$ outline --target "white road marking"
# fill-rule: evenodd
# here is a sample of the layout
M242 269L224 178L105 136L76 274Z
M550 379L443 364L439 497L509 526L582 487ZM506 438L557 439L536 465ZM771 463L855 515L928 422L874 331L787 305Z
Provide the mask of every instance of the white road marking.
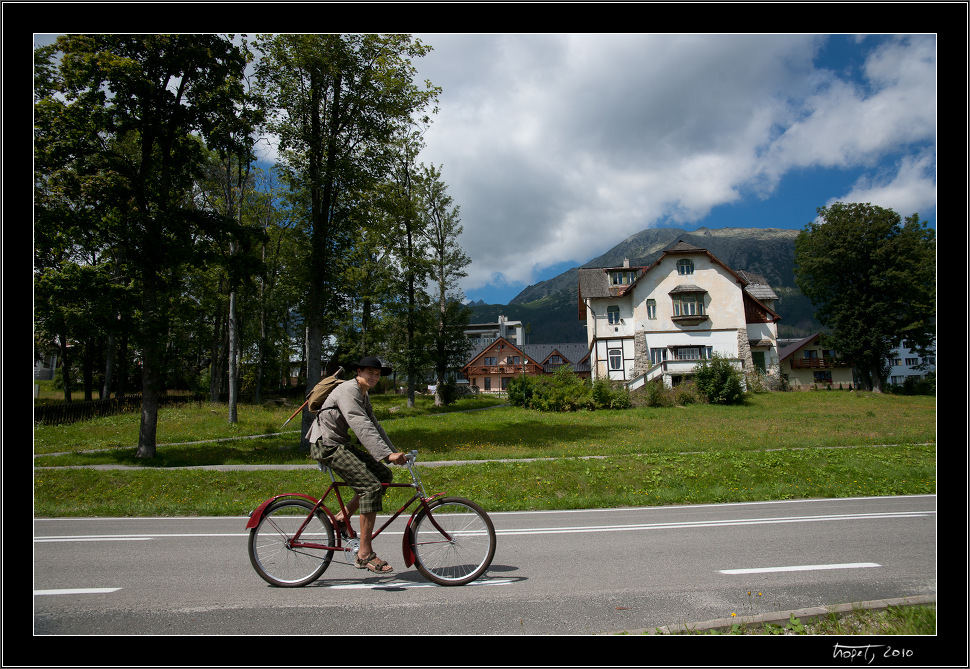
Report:
M868 562L864 563L853 563L791 566L737 569L719 570L722 574L745 574L800 571L846 569L881 567L882 565L875 563Z
M632 531L721 527L747 525L774 524L872 519L888 519L914 517L925 517L935 515L936 511L917 511L915 512L901 512L845 514L810 516L769 517L745 519L651 523L588 525L557 527L530 527L518 529L496 529L496 534L505 536L520 535L582 533L596 532ZM34 542L107 541L139 541L169 538L203 538L207 537L220 538L245 537L249 536L248 532L232 533L163 533L148 535L108 535L44 536L34 538ZM400 536L402 532L388 528L380 536Z
M69 542L73 541L77 542L90 541L143 541L152 540L153 537L145 536L65 536L63 537L37 537L34 539L35 543L52 542Z
M921 517L931 515L936 512L896 512L892 513L869 513L808 516L701 521L637 524L536 528L527 528L512 530L495 530L499 535L596 532L692 528L768 524L848 520Z
M444 587L433 583L419 583L407 584L390 582L388 583L364 584L348 584L329 586L332 589L369 589L392 588L414 588L437 587ZM474 580L462 587L485 585L502 585L513 584L512 580L505 579L493 580Z
M67 589L58 589L34 590L34 596L45 595L85 594L99 594L115 592L122 588L69 588Z

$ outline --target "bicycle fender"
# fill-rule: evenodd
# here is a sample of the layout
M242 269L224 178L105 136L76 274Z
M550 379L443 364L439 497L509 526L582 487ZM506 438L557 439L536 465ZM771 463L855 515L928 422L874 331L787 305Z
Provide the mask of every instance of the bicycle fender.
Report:
M416 559L413 549L413 532L412 525L418 513L424 508L426 504L443 495L445 493L437 493L434 495L422 500L423 504L419 505L415 510L410 517L403 533L402 542L402 550L406 568L410 567L415 563Z
M256 527L263 516L267 507L271 504L279 499L287 497L300 497L309 500L315 504L318 499L306 494L298 493L283 493L272 497L263 502L252 511L247 522L246 529L252 529Z
M410 567L415 563L416 559L413 549L413 534L412 525L417 513L423 508L419 505L410 517L403 533L402 544L402 550L406 568Z

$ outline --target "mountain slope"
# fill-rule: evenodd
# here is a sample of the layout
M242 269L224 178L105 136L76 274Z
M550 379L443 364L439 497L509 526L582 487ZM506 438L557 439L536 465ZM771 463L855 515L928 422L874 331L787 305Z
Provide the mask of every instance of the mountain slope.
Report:
M707 250L732 269L750 271L764 276L780 298L776 306L782 318L779 327L779 337L803 337L822 329L814 317L814 308L796 287L793 274L794 258L794 241L798 234L798 230L750 228L699 229L691 232L671 228L646 229L629 237L602 255L587 262L582 267L621 266L627 258L632 266L647 266L653 263L663 251L680 240ZM526 288L506 305L473 305L473 322L494 322L500 314L529 325L528 343L578 342L586 340L584 323L578 320L578 268L572 268L557 276Z

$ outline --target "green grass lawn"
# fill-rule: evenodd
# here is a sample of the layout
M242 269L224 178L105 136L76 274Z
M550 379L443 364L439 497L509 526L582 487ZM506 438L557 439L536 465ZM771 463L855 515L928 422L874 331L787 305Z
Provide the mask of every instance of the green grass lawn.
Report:
M424 468L422 474L427 490L472 498L490 511L682 504L776 499L936 493L935 398L824 391L751 395L743 406L724 407L708 405L552 414L499 406L496 399L464 400L438 414L427 397L409 410L397 396L374 396L374 405L395 445L402 450L418 449L420 461L492 460L486 464ZM171 469L175 467L221 464L314 464L299 449L299 418L278 435L279 427L297 406L261 407L239 406L239 423L230 426L225 405L189 405L160 411L156 459L135 459L139 414L125 414L63 426L34 426L34 503L36 516L246 515L260 501L278 492L322 493L328 480L315 470L248 472ZM139 470L51 469L57 467L98 464L130 464ZM405 480L407 472L396 468L398 480ZM530 458L558 458L530 463Z

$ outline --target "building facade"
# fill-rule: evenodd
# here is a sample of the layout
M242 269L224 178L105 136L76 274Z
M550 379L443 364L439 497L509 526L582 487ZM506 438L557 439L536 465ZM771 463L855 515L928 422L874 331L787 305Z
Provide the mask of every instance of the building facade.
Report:
M474 347L486 346L502 338L515 345L521 345L525 344L523 322L509 320L507 316L499 315L496 323L471 323L466 326L464 332Z
M782 375L786 378L791 389L826 388L853 387L853 369L841 361L834 350L825 348L821 340L821 332L783 346L780 353Z
M512 378L523 376L540 376L553 373L564 365L569 365L578 376L586 378L590 376L587 351L584 344L541 344L517 345L502 337L486 345L478 347L472 351L469 361L461 370L463 375L471 386L481 392L504 392Z
M579 272L579 318L586 321L590 368L592 379L607 378L621 382L632 390L656 378L662 378L665 385L672 386L690 376L698 363L715 355L729 360L745 373L780 374L776 324L781 318L773 309L777 296L764 279L755 273L732 270L706 250L679 241L648 267L631 267L628 261L621 267L581 268Z

